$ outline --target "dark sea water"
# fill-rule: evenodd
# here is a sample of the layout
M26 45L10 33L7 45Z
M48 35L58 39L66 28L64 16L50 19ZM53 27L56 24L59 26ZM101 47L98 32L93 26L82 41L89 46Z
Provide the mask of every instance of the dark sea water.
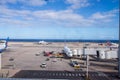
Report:
M65 39L67 40L63 39L10 39L7 41L14 42L37 42L41 41L52 42L93 42L100 43L104 43L110 41L108 42L118 43L120 41L118 40L87 40L73 39ZM6 40L4 39L0 39L1 40Z

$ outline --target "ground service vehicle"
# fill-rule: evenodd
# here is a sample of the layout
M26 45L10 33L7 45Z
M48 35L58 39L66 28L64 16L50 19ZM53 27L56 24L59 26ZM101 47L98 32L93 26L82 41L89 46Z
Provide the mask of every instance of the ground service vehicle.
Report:
M45 68L46 68L46 63L42 63L40 66L40 67Z

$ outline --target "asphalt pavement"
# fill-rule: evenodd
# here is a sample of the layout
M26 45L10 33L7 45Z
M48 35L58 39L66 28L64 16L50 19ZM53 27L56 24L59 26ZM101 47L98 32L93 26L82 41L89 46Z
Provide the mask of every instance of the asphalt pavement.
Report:
M37 70L23 70L19 72L14 75L13 78L27 78L32 79L30 78L39 79L70 79L81 80L85 80L86 72L78 71L46 71L42 70L44 71L39 70L41 71ZM100 73L96 72L89 72L89 76L90 80L113 80L109 78L111 77L109 77L110 75L108 77L108 73L106 74L102 73L98 72Z

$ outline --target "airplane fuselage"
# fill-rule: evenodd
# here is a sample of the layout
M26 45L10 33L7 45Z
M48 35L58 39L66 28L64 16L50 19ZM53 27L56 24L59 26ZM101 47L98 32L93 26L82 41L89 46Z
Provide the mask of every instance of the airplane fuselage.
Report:
M73 57L72 51L66 46L65 46L63 51L64 51L65 54L69 57Z

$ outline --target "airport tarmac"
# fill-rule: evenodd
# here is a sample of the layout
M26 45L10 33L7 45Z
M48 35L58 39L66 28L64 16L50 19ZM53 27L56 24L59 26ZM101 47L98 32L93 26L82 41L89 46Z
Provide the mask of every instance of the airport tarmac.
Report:
M47 47L43 45L41 46L30 46L23 44L24 45L20 46L22 44L20 44L17 46L13 46L13 43L12 46L10 44L6 51L2 53L2 67L5 68L12 68L12 67L8 65L15 65L13 66L15 69L30 70L44 70L42 69L47 70L65 70L63 69L68 70L72 70L74 69L70 66L69 65L69 60L63 59L62 58L62 62L60 58L56 58L57 61L55 62L53 62L54 58L50 58L51 57L49 56L44 56L43 51L47 51L47 52L51 51L55 51L57 54L57 52L61 52L62 48L51 47ZM39 66L43 63L46 63L47 67L46 65L46 68L42 68ZM8 60L11 58L15 59L12 61ZM51 59L48 61L46 61L47 58L49 58ZM38 56L36 56L36 54L41 54Z
M2 69L4 73L4 70L9 70L11 74L10 77L15 74L15 72L19 71L20 70L37 70L54 71L86 71L86 66L84 65L86 61L85 60L77 59L76 59L80 64L81 65L80 69L75 70L69 63L70 63L70 59L62 58L52 58L49 56L44 56L43 51L53 51L57 53L60 52L62 52L63 48L66 45L63 43L52 43L48 45L39 45L35 43L29 42L11 42L8 44L8 48L2 54ZM102 60L96 61L94 58L90 57L91 61L90 59L89 71L93 71L110 72L117 72L117 70L115 69L117 66L117 60L110 60L106 61ZM67 43L67 46L73 48L82 48L84 44L85 43L81 43L78 42L74 43ZM42 68L39 66L43 63L46 63L46 68ZM46 61L47 58L51 59L48 61ZM36 56L36 54L41 54L38 56ZM97 45L97 43L94 43L94 45ZM56 62L54 62L54 59L56 59Z

